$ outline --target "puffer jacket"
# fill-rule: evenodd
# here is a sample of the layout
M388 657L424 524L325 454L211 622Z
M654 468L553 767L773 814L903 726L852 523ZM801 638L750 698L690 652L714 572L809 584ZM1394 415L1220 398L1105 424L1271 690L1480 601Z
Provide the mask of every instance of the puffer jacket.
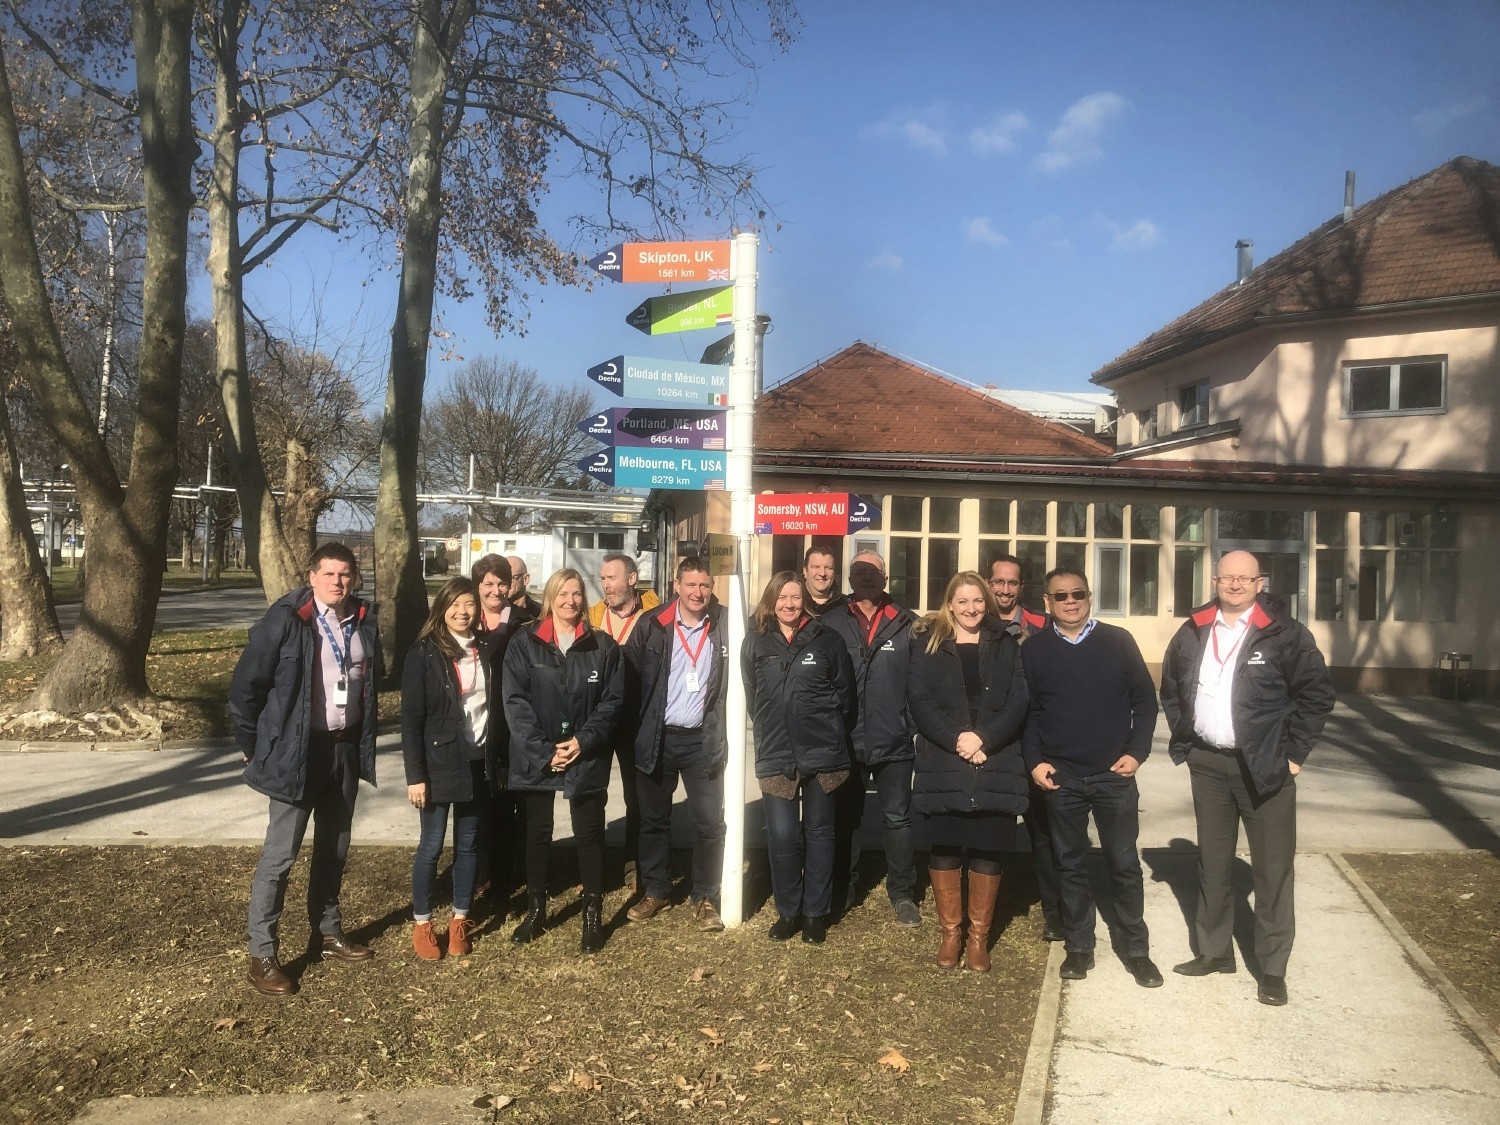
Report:
M509 789L522 791L557 790L569 798L608 791L611 766L611 739L623 712L624 688L619 647L605 634L586 625L565 656L558 648L551 616L539 622L529 624L512 638L504 658L503 691L505 713L510 732ZM549 767L566 720L580 745L580 757L562 774L552 772Z
M851 769L851 736L857 710L853 668L842 640L814 618L805 618L789 642L775 624L764 635L752 631L743 642L741 662L748 709L754 724L756 777L809 775Z
M907 709L906 692L912 626L917 619L911 611L888 602L878 615L873 638L849 603L819 618L820 622L840 636L848 651L854 671L858 702L857 719L853 734L853 752L857 760L870 766L914 758L914 728Z
M922 814L989 812L1017 815L1028 810L1028 788L1019 739L1027 716L1028 696L1017 639L997 619L986 617L982 623L978 645L982 696L973 722L956 643L950 637L929 654L927 630L918 626L911 638L907 702L917 730L913 807ZM961 758L955 749L960 733L972 730L980 736L987 759L977 766Z

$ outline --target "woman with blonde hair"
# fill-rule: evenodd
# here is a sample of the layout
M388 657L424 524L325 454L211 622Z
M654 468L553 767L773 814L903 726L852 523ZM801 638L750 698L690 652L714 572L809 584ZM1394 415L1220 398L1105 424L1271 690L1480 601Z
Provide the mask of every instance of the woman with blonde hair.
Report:
M1001 879L1000 853L1017 847L1016 817L1028 807L1027 779L1019 741L1028 703L1018 644L1001 623L993 596L978 573L966 571L949 580L941 607L912 628L907 701L917 731L913 807L924 816L930 845L929 875L941 932L938 966L956 968L963 943L965 860L968 867L968 939L963 951L968 969L989 971L988 941Z
M611 769L611 738L623 712L624 688L620 651L612 639L587 624L583 580L578 571L568 568L556 571L545 584L539 619L516 634L507 648L504 663L504 706L510 732L509 786L524 797L528 912L511 937L517 943L531 942L545 930L548 870L554 823L554 795L560 791L569 801L583 891L581 951L591 953L602 949L603 847L606 803Z
M452 917L447 934L447 953L464 956L471 948L469 913L475 889L479 843L492 794L501 786L500 759L504 725L499 715L494 649L475 632L480 607L473 582L459 576L448 581L439 591L405 663L401 699L402 749L410 803L418 810L421 830L412 870L413 944L417 956L432 961L444 955L432 927L431 891L451 812L453 824Z

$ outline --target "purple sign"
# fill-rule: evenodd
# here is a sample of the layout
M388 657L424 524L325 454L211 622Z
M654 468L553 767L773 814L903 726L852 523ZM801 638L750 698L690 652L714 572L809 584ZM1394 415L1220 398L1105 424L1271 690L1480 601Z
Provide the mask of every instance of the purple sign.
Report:
M710 409L633 408L611 408L577 423L578 429L606 445L620 447L721 451L726 448L727 411Z

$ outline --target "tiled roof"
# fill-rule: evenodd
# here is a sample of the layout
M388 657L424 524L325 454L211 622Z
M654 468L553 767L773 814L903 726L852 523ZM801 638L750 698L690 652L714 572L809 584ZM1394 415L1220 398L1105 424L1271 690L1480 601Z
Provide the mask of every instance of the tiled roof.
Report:
M1469 157L1460 157L1357 208L1348 223L1339 215L1253 270L1243 284L1233 284L1142 341L1094 373L1092 380L1099 384L1262 323L1280 318L1356 311L1407 302L1447 300L1500 294L1500 167Z
M1061 424L1046 421L998 401L912 362L902 360L863 342L857 342L762 395L756 402L755 446L758 450L822 455L855 454L930 456L956 455L1031 460L1103 460L1112 455L1114 449Z

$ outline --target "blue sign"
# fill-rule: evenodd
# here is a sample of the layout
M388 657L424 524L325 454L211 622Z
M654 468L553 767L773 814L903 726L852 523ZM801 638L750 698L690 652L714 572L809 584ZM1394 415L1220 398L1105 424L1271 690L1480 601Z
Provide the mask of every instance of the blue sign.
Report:
M726 454L722 452L677 451L631 448L607 448L577 462L579 468L601 483L617 488L701 490L720 491L725 490Z
M727 406L729 370L723 366L629 356L617 356L588 369L587 376L607 391L623 398L668 402L686 405Z
M880 522L882 517L881 508L857 496L851 496L848 518L849 535Z
M579 422L576 428L605 444L620 447L632 447L723 451L726 447L727 409L624 408L604 410Z

